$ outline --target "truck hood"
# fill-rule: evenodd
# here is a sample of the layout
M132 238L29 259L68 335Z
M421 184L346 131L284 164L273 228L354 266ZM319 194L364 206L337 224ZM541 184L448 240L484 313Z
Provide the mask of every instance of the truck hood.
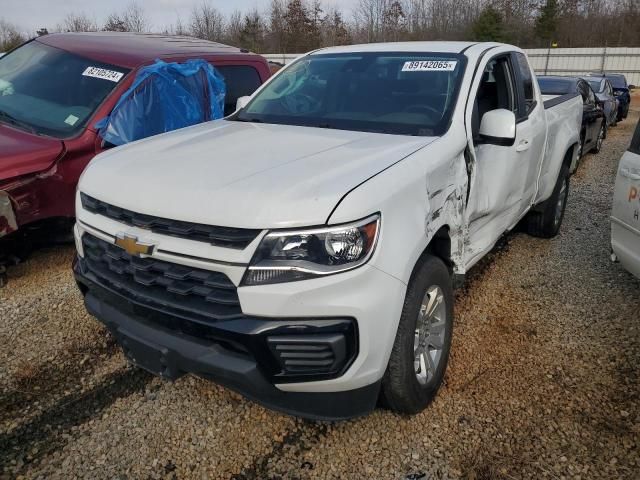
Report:
M35 135L0 124L0 181L45 170L51 166L63 150L63 142L54 138Z
M220 120L171 132L117 148L97 156L86 170L80 182L80 190L110 204L149 215L215 225L251 228L274 228L324 224L340 199L352 189L389 166L434 141L437 137L415 137L292 126L248 123Z

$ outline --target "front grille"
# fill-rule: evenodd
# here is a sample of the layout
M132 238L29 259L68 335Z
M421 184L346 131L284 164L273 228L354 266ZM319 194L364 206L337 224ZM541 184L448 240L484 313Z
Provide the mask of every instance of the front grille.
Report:
M155 233L208 243L215 246L238 249L243 249L256 238L260 231L259 229L248 229L214 226L169 219L138 213L103 202L81 192L81 200L83 208L92 213L101 215L125 224L150 230Z
M159 308L168 313L187 315L219 320L232 318L242 315L236 287L224 273L194 268L162 261L151 258L142 258L129 255L126 251L115 245L85 233L82 238L84 253L84 265L102 283L126 297L148 306Z

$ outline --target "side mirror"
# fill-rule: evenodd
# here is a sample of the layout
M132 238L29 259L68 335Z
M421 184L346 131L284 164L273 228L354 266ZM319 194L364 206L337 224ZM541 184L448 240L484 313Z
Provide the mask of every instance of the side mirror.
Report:
M629 90L632 90L637 88L637 86L632 84L631 84L629 85L628 86Z
M482 118L479 132L482 143L504 146L510 146L514 144L516 135L516 121L515 114L511 111L504 109L496 109L485 113Z
M245 107L248 104L251 97L249 96L242 96L237 99L236 106L236 111L241 109Z

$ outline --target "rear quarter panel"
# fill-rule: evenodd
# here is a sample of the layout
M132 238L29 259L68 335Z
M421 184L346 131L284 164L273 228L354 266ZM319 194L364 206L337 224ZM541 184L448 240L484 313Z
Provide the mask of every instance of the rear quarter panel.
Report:
M566 155L569 151L571 163L576 158L583 113L583 106L581 97L577 94L573 98L545 109L548 133L544 156L540 171L538 191L534 203L539 203L547 199L551 196Z

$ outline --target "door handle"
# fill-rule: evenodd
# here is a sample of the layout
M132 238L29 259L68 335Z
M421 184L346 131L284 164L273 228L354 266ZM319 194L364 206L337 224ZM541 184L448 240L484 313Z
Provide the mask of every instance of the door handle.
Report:
M516 150L516 152L522 152L528 150L530 146L530 144L528 140L523 140L517 145Z
M635 181L640 181L640 174L636 174L631 172L632 171L628 168L624 168L620 171L621 175Z

